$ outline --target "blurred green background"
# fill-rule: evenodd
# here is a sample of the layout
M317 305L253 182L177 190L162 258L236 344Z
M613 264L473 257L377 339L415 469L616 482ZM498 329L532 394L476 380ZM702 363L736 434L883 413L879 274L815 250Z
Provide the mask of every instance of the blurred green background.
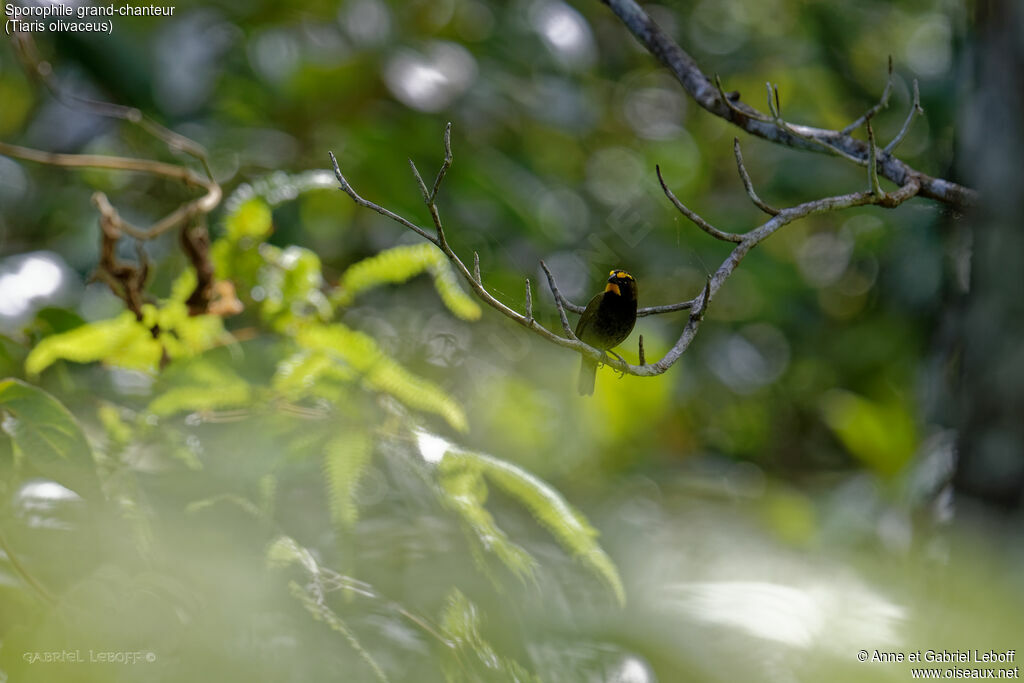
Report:
M349 200L324 173L331 149L357 192L425 226L431 223L406 160L431 179L443 156L442 132L451 121L454 162L438 198L450 243L468 264L476 250L487 289L519 311L529 276L537 318L555 331L560 324L537 261L545 258L569 299L584 304L616 266L638 277L641 306L693 298L729 251L676 214L657 185L655 163L681 200L723 230L743 232L763 222L736 175L731 145L737 134L759 195L777 207L867 187L862 167L754 139L698 108L598 1L356 0L327 3L178 3L173 18L115 19L112 35L35 33L36 46L66 93L129 105L206 147L215 178L231 196L209 221L219 277L231 277L246 311L222 322L238 339L175 358L162 370L113 343L107 327L72 353L32 374L24 361L43 340L119 316L125 305L90 276L100 257L93 193L102 190L129 221L147 225L195 194L171 182L128 173L49 167L0 156L0 376L26 379L66 405L83 431L108 502L84 501L49 480L86 494L18 449L18 426L5 426L0 606L0 669L11 681L346 680L736 681L908 680L910 664L857 662L857 651L1012 650L1023 632L1020 522L981 497L959 498L951 485L956 459L956 340L949 314L963 299L969 220L922 198L891 211L869 207L809 218L786 227L751 253L714 301L693 346L665 376L642 379L600 370L592 399L574 392L578 359L485 308L478 320L461 319L444 305L445 285L423 276L340 299L354 263L423 239ZM777 83L787 121L840 129L878 101L891 53L895 66L893 97L874 125L882 142L900 130L918 78L924 110L897 154L922 172L956 180L961 102L972 87L968 57L977 37L966 3L941 1L847 3L707 0L646 7L707 71L761 110L765 81ZM9 39L0 44L0 141L51 151L121 155L191 164L133 126L64 105L25 72ZM147 244L152 301L170 301L188 264L173 233ZM621 353L635 363L638 332L652 361L669 349L687 320L681 313L641 319ZM136 663L46 662L23 653L135 651L154 658ZM362 334L320 344L301 336L307 319ZM349 355L357 341L393 363L386 378ZM288 372L320 352L336 364L288 384ZM446 455L443 439L474 456ZM600 533L597 544L568 502ZM135 259L135 246L123 239L121 257Z

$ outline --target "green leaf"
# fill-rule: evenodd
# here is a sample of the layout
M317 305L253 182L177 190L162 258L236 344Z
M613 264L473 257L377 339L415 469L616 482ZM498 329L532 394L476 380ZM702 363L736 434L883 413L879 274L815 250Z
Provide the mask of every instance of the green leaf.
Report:
M274 568L285 568L295 564L301 566L311 575L319 575L319 567L312 553L306 548L289 536L282 535L268 545L266 553L266 560L269 567Z
M472 683L481 680L523 683L540 680L514 660L500 656L482 634L481 629L482 620L480 610L458 588L453 588L447 597L439 625L442 632L460 655L445 658L445 677L451 683L461 682Z
M199 358L176 362L167 368L161 382L170 386L150 402L149 409L153 414L164 416L187 411L213 410L246 405L252 400L252 386L220 361L209 358Z
M510 570L521 579L533 578L537 563L530 553L510 539L504 531L498 527L493 517L484 506L488 492L486 484L479 469L472 467L464 467L459 469L442 470L440 481L441 488L444 494L443 503L450 509L459 514L462 520L483 548L492 553Z
M100 487L95 471L91 448L76 420L63 404L45 391L17 379L10 378L0 381L0 427L12 440L15 456L19 463L27 463L31 468L88 498L100 498Z
M434 285L443 302L454 315L465 320L478 320L482 314L481 308L477 302L463 291L458 282L455 271L450 263L446 259L437 261L429 268L432 274Z
M358 519L358 511L355 501L355 495L359 481L370 462L372 453L372 441L369 435L363 432L353 430L341 434L331 439L325 448L324 466L327 482L329 505L332 522L346 528L351 528Z
M259 250L267 265L259 270L259 285L263 288L264 296L261 306L261 316L280 331L296 320L312 317L328 320L332 314L329 302L321 290L323 283L321 261L314 251L296 246L290 246L282 250L272 245L265 245Z
M126 311L115 318L86 324L67 332L46 337L37 344L28 355L25 362L26 373L34 377L58 360L67 360L79 363L106 361L123 368L153 371L158 366L162 353L162 346L145 326L139 322L131 312Z
M412 408L441 415L454 429L465 432L468 428L467 419L460 405L434 384L409 372L383 352L371 337L340 324L327 325L306 325L297 331L296 340L299 345L307 350L327 352L335 361L346 364L363 375L364 381L370 388L387 393Z
M424 272L428 272L432 275L435 287L447 307L458 317L469 320L479 319L481 312L480 306L460 288L453 270L445 255L430 243L394 247L356 263L344 272L335 291L330 298L335 306L349 306L359 294L381 285L402 283Z
M604 580L621 605L625 603L625 591L615 565L597 542L597 533L580 513L573 508L554 488L530 473L506 461L484 454L462 451L448 450L438 465L443 482L454 476L482 476L525 506L540 524L546 527L561 545Z
M182 302L170 301L161 308L147 304L142 309L144 318L141 322L128 310L114 318L86 324L66 332L46 337L35 346L25 360L26 372L31 376L37 375L58 360L86 363L100 361L113 366L152 372L156 371L165 352L172 359L193 356L218 345L226 336L221 317L213 315L189 316L187 308ZM159 338L153 338L153 327L160 329Z
M229 213L225 222L226 233L229 240L238 241L244 238L249 238L253 240L261 240L272 231L272 218L270 206L262 199L258 197L254 197L243 202L235 209Z
M300 351L279 362L271 384L274 390L292 400L296 400L309 396L325 398L337 402L343 398L343 390L340 385L349 383L359 375L350 367L340 363L328 353L323 351Z

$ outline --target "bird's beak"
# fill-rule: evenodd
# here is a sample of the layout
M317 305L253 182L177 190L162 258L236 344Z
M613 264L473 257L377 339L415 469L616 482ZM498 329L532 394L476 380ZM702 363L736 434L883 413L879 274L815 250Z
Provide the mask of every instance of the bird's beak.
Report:
M621 295L619 287L616 283L609 281L605 289L605 292L612 292L617 295Z

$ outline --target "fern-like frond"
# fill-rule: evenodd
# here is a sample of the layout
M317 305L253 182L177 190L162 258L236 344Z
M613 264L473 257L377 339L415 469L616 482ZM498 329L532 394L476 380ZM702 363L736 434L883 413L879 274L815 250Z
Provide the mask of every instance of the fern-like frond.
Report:
M337 361L345 363L363 376L364 381L370 388L389 394L411 408L440 415L455 429L465 432L468 427L465 413L459 404L434 384L411 373L382 351L372 337L339 324L328 325L311 324L301 327L296 334L296 342L307 350L325 352Z
M579 559L607 583L621 605L625 603L625 591L616 567L597 542L597 531L555 489L534 475L511 463L485 454L450 449L437 465L443 481L466 475L484 478L524 505L567 551Z
M304 587L292 579L288 584L289 592L309 613L317 621L321 621L334 631L341 634L353 649L364 661L371 670L378 681L388 683L388 678L373 656L361 643L353 630L347 625L343 619L326 604L325 597L326 587L324 583L325 573L330 574L330 570L322 570L313 553L289 536L280 536L269 545L266 552L268 567L281 569L294 565L301 566L309 575L309 583Z
M220 409L246 405L251 401L253 392L250 384L225 365L208 358L199 358L170 365L162 380L170 386L150 402L149 410L155 414L164 416L180 412Z
M236 215L246 203L258 197L270 207L296 199L300 194L319 189L337 189L337 181L329 171L321 170L313 170L294 174L278 171L248 183L244 183L234 190L224 202L227 220Z
M103 362L111 366L152 372L156 370L164 354L173 359L194 356L217 345L227 338L222 319L214 315L189 316L186 306L181 302L169 301L161 308L148 304L142 307L143 321L138 321L133 313L126 311L111 319L87 323L63 333L55 334L41 340L26 357L25 365L28 375L37 375L58 360L66 360L78 363ZM153 329L159 330L158 338L154 338Z
M468 320L478 319L481 314L480 306L461 289L450 264L444 254L432 244L424 243L415 245L393 247L350 266L343 274L336 289L330 297L334 306L348 306L361 293L386 284L399 284L427 271L432 275L435 286L445 305L458 317Z
M123 368L150 371L155 370L161 358L162 346L145 326L137 321L133 313L125 311L115 318L86 324L63 333L52 335L41 340L29 353L25 362L26 372L31 376L37 375L58 360L67 360L78 363L87 363L101 361Z
M485 507L487 495L487 486L479 469L470 467L444 472L440 478L440 483L444 496L442 500L445 505L459 515L466 527L483 548L492 553L509 569L521 579L533 578L537 563L529 552L511 540L503 530L498 527L493 517Z
M324 467L327 483L329 506L332 522L337 525L350 528L354 525L358 517L358 510L355 499L358 484L371 460L373 444L369 434L356 430L350 430L331 439L326 446L324 456Z
M439 624L443 635L454 644L455 648L462 657L456 656L445 661L444 672L448 683L475 683L484 675L488 681L507 681L511 683L539 683L540 679L532 674L513 659L500 656L481 633L482 619L479 609L458 588L453 588L447 596Z

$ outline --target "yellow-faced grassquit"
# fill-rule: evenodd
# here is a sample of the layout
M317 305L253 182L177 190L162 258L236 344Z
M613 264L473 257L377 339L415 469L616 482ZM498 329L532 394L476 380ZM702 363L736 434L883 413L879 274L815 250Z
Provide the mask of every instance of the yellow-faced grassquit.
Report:
M634 327L637 315L637 284L635 278L626 271L617 269L610 272L605 290L592 298L581 315L575 330L576 337L591 346L604 351L610 350L621 343L627 338ZM584 356L581 360L578 388L580 395L591 395L594 391L597 366L597 362Z

